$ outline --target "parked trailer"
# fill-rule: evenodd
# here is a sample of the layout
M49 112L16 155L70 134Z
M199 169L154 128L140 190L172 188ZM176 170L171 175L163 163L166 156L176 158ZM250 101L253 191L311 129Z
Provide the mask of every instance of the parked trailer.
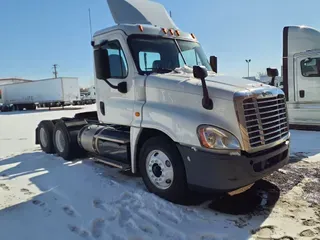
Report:
M76 114L73 118L65 118L41 121L36 129L36 144L40 144L42 150L47 153L55 153L67 160L91 156L98 161L125 171L140 173L148 190L172 202L185 202L190 189L217 191L232 194L247 190L256 181L284 166L289 161L289 150L290 134L288 128L286 105L283 91L275 87L247 80L217 75L217 57L211 56L210 64L194 34L187 33L178 29L163 6L152 1L120 0L108 0L112 15L117 25L95 33L92 43L94 55L96 98L97 111Z
M80 101L80 90L78 82L78 78L56 78L25 82L2 85L0 85L0 103L2 103L2 111L19 110L32 110L36 109L36 104L40 107L50 107L65 106L70 105L76 102Z

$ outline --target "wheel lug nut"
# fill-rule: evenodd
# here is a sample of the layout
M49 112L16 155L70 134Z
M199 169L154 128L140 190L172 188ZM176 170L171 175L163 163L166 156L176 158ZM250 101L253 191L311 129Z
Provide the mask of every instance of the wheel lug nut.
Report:
M165 160L167 161L165 163L167 167L171 167L171 164L169 160Z
M171 179L167 179L166 182L168 184L172 183L171 182Z

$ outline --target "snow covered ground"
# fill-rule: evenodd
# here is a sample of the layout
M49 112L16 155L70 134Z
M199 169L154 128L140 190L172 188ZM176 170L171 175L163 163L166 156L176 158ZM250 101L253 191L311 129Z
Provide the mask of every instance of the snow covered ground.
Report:
M285 167L259 183L249 191L239 196L230 197L199 199L196 204L188 206L175 205L167 202L147 192L140 178L127 175L116 170L93 162L88 159L74 162L67 162L57 156L44 154L34 143L34 129L41 120L57 118L64 116L72 116L77 112L93 109L94 105L80 109L73 109L46 111L32 111L17 113L0 113L0 239L12 240L29 239L35 240L78 239L106 239L115 240L128 239L132 240L145 239L199 239L203 240L236 239L320 239L319 181L320 177L320 132L292 131L291 162Z

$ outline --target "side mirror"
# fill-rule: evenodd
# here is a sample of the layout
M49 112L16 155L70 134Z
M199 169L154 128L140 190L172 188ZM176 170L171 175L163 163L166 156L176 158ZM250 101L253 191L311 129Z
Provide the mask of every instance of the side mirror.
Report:
M217 57L215 56L210 56L210 64L213 71L217 73Z
M99 49L94 50L94 57L96 76L97 78L102 80L106 80L111 77L109 76L111 75L110 71L109 58L107 49L97 48Z
M195 78L201 79L205 79L208 75L207 69L203 66L193 66L193 74Z
M212 110L213 108L213 102L211 98L209 96L208 90L205 79L208 75L208 73L206 67L202 66L193 66L193 74L195 78L201 79L203 93L202 104L203 108L207 109L208 110Z
M128 92L127 87L127 82L120 82L117 87L119 92L122 93L127 93Z
M270 77L275 77L279 75L278 69L274 68L275 69L271 68L267 68L267 75Z

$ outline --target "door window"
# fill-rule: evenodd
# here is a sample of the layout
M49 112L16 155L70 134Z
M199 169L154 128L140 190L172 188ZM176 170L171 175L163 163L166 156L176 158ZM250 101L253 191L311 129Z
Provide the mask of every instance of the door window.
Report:
M304 77L320 77L320 58L307 58L303 60L302 60L300 64L301 64L301 72Z
M109 61L111 78L118 78L122 79L127 77L128 75L128 67L126 59L122 48L121 47L120 43L118 40L114 40L107 43L103 48L108 50Z

